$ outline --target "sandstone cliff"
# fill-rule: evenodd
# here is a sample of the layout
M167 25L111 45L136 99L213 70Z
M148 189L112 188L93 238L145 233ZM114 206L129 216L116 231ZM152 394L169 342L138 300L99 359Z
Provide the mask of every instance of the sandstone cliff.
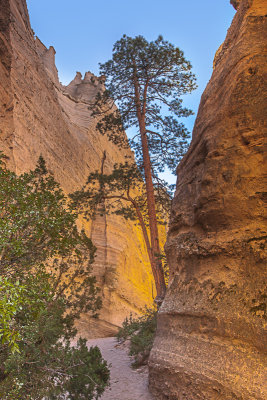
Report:
M55 60L55 50L51 46L48 50L37 37L35 38L31 29L25 0L2 0L0 6L0 147L9 158L9 166L18 173L34 168L40 153L44 157L50 170L66 192L74 191L82 186L90 172L100 167L103 154L106 150L107 158L105 166L107 173L115 162L123 162L126 156L133 157L131 151L121 151L106 138L95 132L95 122L88 110L88 105L101 86L101 81L88 72L83 79L80 72L66 88L59 83ZM119 325L130 312L139 312L147 304L151 304L153 296L153 280L140 229L119 217L99 217L91 224L81 220L80 224L85 227L98 249L94 272L101 287L104 304L98 324L94 323L88 331L89 322L84 317L84 328L80 327L88 336L114 333L114 325Z
M178 167L178 182L172 208L170 227L166 248L171 271L167 294L159 313L157 333L150 359L150 386L157 399L188 400L247 400L267 398L266 374L266 254L263 249L266 238L266 226L264 222L264 199L266 202L266 186L263 179L264 167L264 136L266 132L266 85L267 77L266 54L266 19L267 5L265 0L231 0L237 11L224 43L216 54L213 74L202 97L193 133L193 138L189 151Z

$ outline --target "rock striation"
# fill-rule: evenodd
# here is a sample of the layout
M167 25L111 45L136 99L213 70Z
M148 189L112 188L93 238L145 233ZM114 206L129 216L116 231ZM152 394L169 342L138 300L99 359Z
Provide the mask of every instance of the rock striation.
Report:
M100 167L104 150L107 156L105 166L107 172L112 169L114 163L124 162L126 156L134 158L130 150L120 150L105 137L101 136L95 129L95 121L91 116L88 106L98 91L103 85L102 80L89 72L83 78L79 72L67 87L60 84L55 63L55 51L53 47L47 48L32 32L27 9L26 0L0 0L0 148L9 159L8 166L18 173L34 168L41 153L45 159L48 168L67 193L78 189L84 184L89 173ZM99 217L91 223L81 220L79 224L84 227L98 249L94 270L102 291L103 305L99 321L93 323L84 316L79 328L88 336L103 336L114 334L114 330L130 312L137 313L146 305L150 305L155 294L153 280L141 232L133 223L126 223L124 219L117 216Z
M266 199L266 186L264 182L264 149L266 133L267 76L266 53L266 24L267 4L265 0L242 0L231 2L238 8L224 43L216 54L213 74L202 97L193 133L193 138L188 152L178 167L178 181L172 208L170 226L166 247L170 271L170 279L166 297L159 312L157 333L150 359L150 387L157 400L263 400L267 398L266 374L267 325L266 304L266 225L263 212Z

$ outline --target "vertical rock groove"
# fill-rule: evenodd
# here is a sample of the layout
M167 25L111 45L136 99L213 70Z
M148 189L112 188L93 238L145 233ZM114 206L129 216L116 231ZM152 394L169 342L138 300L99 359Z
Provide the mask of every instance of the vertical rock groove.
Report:
M170 226L166 248L170 270L170 281L167 294L159 313L157 334L150 358L150 386L157 400L253 400L263 400L267 398L266 375L266 254L265 250L266 236L266 225L263 212L266 199L266 184L264 180L264 149L266 133L266 84L267 80L266 51L266 23L267 5L265 0L242 0L233 2L237 11L224 43L216 53L213 74L202 97L189 151L178 167L178 182L172 208Z

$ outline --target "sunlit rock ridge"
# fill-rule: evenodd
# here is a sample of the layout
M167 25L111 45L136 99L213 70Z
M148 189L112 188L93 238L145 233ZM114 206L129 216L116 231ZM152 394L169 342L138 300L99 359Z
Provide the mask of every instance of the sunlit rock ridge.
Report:
M130 150L121 150L96 131L95 122L90 113L88 106L102 85L101 80L87 72L83 78L79 72L73 81L66 87L60 84L55 63L55 51L53 47L47 48L32 32L25 0L2 0L0 6L0 147L9 158L8 166L18 173L34 168L40 153L45 158L48 168L67 193L78 189L84 184L89 173L100 167L104 150L106 154L105 172L110 171L114 163L124 162L125 156L133 157ZM98 249L93 269L102 291L103 305L99 321L92 324L84 318L80 326L88 336L103 336L113 333L115 325L119 325L130 312L139 312L146 305L150 305L155 294L150 268L140 230L132 223L127 223L121 217L98 217L91 223L80 220L80 225L84 227Z
M231 1L237 10L225 40L215 57L213 74L202 97L194 129L192 142L188 152L178 167L178 182L172 208L170 226L166 248L170 271L170 281L166 297L159 312L157 333L150 359L150 386L157 400L267 400L266 369L266 264L266 221L264 217L264 202L266 195L264 148L266 141L267 68L266 59L266 24L267 4L265 0Z

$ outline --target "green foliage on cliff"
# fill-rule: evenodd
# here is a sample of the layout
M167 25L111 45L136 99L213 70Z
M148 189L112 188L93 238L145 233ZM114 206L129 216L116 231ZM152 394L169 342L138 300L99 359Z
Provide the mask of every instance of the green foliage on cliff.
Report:
M41 157L35 170L18 176L6 169L2 159L0 166L0 289L0 396L1 400L48 399L89 399L98 398L109 382L109 370L98 348L87 349L85 340L79 339L76 347L71 346L71 341L77 333L73 323L81 312L90 312L95 315L101 304L94 278L91 274L91 267L94 257L95 249L90 239L82 232L78 232L76 225L77 214L68 206L67 199L53 177L47 173L44 161Z

